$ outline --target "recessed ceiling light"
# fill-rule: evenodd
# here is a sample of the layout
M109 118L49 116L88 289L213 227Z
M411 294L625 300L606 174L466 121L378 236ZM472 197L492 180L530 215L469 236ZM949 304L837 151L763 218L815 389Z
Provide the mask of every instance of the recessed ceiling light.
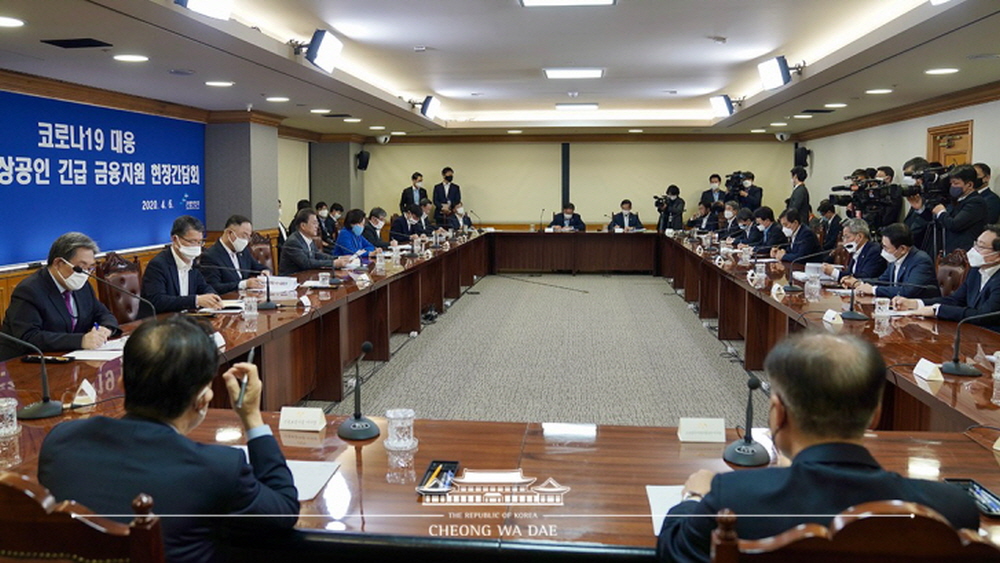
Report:
M628 132L631 133L643 133L643 129L629 129Z
M959 69L955 68L936 68L932 69L925 70L925 74L930 75L944 75L953 74L959 72Z
M179 68L175 69L172 69L168 71L170 75L183 76L189 76L195 74L195 71L191 69L184 69Z
M783 127L787 126L787 123L785 122L774 122L769 124L772 127Z
M951 0L930 0L930 5L935 6L942 5L950 1Z
M346 123L359 123L363 120L360 118L345 118L343 121Z
M521 134L522 132L522 130L508 130L507 133L510 134Z
M149 60L146 56L134 54L121 54L119 55L115 55L113 59L120 62L128 62L132 63L141 62L146 62Z
M794 117L792 118L799 119L809 119L813 118L813 116L808 114L797 114L792 116Z
M522 7L563 7L586 6L604 6L616 4L616 0L520 0Z
M11 17L0 17L0 27L9 28L14 28L23 26L25 23L24 21Z
M396 136L403 136L407 135L407 133L403 131L395 131L391 132L391 135Z
M749 132L754 133L765 133L767 132L766 129L753 129Z
M871 95L881 95L893 93L893 89L883 88L881 89L874 89L866 90L865 93Z
M844 108L848 105L844 103L829 103L824 105L825 108L836 109Z
M589 110L597 110L599 107L597 103L557 103L554 107L558 110L574 111Z
M234 85L234 82L228 81L206 81L205 84L211 87L230 87Z
M547 68L543 71L548 79L593 79L602 78L604 74L604 69L598 68Z
M288 97L280 96L271 96L273 97L268 97L267 96L266 101L270 102L279 103L287 102L290 100Z
M425 45L416 45L413 47L413 51L418 53L422 52L426 52L427 48Z
M385 128L385 126L373 125L375 126L370 126L370 130L377 131L384 130Z
M333 110L326 108L314 108L316 109L311 109L310 112L314 114L324 114L329 113Z

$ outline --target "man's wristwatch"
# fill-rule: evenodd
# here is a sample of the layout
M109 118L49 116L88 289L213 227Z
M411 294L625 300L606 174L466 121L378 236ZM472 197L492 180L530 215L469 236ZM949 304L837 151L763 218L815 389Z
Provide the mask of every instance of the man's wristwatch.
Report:
M682 501L686 501L691 500L699 502L703 499L703 495L699 493L692 491L686 491L682 497Z

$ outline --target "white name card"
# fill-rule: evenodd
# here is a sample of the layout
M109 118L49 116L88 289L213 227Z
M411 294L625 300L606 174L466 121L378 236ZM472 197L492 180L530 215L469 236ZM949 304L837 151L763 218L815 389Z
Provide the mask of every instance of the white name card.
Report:
M778 283L772 284L771 293L771 297L777 301L781 301L785 297L786 293L783 286Z
M681 442L701 442L722 443L726 443L725 426L725 422L723 418L680 418L678 428L678 437Z
M828 309L825 313L823 317L823 321L832 325L842 325L844 321L840 313L833 309Z
M279 424L279 430L310 431L317 432L323 430L326 426L327 422L323 410L319 408L287 407L282 407Z
M717 255L719 256L716 256L714 262L716 266L722 268L725 264L726 260L721 255Z
M624 228L620 227L615 227L614 229L614 233L625 233Z
M97 392L93 385L85 378L76 392L73 402L73 405L78 406L93 405L97 399Z
M925 358L921 358L918 362L913 371L914 375L928 381L939 381L943 380L943 376L940 370L940 365L930 361Z
M279 434L283 445L291 447L317 448L322 447L325 436L325 428L319 432L311 431L279 430Z
M554 228L552 227L546 227L544 230L545 233L550 233L554 232Z

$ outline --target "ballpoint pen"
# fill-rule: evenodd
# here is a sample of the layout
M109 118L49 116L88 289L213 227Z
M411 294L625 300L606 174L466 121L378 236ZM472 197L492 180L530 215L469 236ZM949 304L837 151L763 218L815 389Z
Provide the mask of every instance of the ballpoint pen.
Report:
M240 391L235 403L235 408L240 409L242 406L248 382L248 375L244 374L241 384ZM252 348L248 355L247 362L253 364L254 356L256 348Z

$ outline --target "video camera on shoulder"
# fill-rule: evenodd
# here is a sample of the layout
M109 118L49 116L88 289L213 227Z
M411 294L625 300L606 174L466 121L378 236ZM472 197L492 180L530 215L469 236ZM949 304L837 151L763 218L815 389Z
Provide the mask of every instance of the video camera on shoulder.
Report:
M919 195L924 199L926 206L932 209L938 204L947 205L951 200L949 192L950 186L951 173L955 166L951 165L923 169L904 174L906 177L913 178L916 184L902 187L902 196L907 197Z
M740 191L744 190L742 183L745 180L749 179L749 173L744 171L736 171L727 175L725 179L725 187L729 195L724 199L727 201L731 199L738 199Z

